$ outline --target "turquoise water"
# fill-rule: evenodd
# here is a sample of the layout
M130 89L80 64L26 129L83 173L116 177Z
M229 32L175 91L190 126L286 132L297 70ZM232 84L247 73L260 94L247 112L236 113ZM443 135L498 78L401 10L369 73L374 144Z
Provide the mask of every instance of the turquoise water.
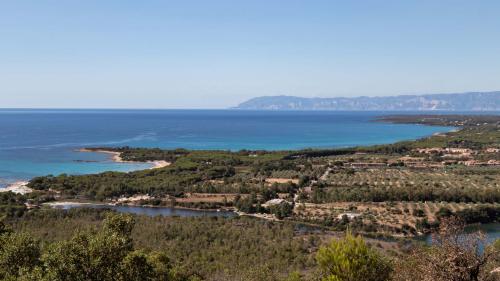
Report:
M49 174L85 174L106 171L128 171L149 168L149 164L114 163L106 154L76 152L81 147L119 146L230 150L251 149L282 150L308 148L327 148L389 143L401 140L413 139L453 129L449 127L437 127L373 122L374 117L389 113L376 112L287 111L283 112L220 110L0 110L0 187L16 181Z

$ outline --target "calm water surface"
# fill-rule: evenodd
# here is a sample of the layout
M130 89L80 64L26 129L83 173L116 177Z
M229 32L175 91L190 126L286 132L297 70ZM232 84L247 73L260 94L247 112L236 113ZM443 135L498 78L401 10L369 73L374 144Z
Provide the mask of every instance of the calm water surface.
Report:
M99 204L72 204L68 203L63 205L55 205L54 208L62 209L66 210L74 208L83 208L104 209L108 209L117 211L117 212L151 216L169 216L192 217L206 216L215 217L234 217L238 215L234 212L228 211L219 211L197 210L182 209L178 208L162 207L133 206L118 206Z
M486 243L489 244L500 238L500 223L490 223L486 224L479 224L473 225L466 227L465 232L470 233L475 232L479 230L483 232L486 236ZM428 244L432 244L432 234L428 234L418 238L419 240L424 241Z

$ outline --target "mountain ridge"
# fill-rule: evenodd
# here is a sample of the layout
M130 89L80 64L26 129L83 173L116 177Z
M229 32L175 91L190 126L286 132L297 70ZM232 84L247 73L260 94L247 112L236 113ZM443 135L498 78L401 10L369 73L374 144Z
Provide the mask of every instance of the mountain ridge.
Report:
M500 91L494 91L492 92L474 92L458 93L436 94L412 95L382 96L373 97L361 96L357 97L309 98L283 95L277 96L264 96L253 98L239 104L233 109L250 110L340 110L367 111L371 110L404 111L500 111Z

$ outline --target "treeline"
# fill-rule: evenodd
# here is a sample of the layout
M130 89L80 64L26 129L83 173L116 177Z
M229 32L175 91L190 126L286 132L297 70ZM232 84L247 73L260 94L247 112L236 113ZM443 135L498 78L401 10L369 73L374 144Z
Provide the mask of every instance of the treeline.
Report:
M437 126L457 126L458 123L461 126L470 126L474 127L475 126L487 124L496 124L500 123L500 117L497 115L451 115L447 114L441 115L389 115L378 117L376 120L380 122L385 122L405 124L421 124Z
M441 221L453 217L457 218L462 221L466 224L487 223L491 223L500 222L500 207L496 206L484 206L480 206L469 208L464 209L454 212L450 209L445 207L441 207L436 213L437 220L430 222L426 218L422 219L418 219L415 226L418 231L428 232L439 228Z
M284 154L280 152L273 153L269 152L256 152L242 151L238 152L216 151L190 151L186 155L184 150L159 150L157 156L155 150L122 148L123 153L133 153L135 161L141 157L145 160L161 159L168 160L165 155L177 158L173 164L165 168L131 172L129 173L111 172L89 175L68 175L64 174L56 176L51 175L33 178L28 186L36 190L56 190L67 196L83 196L90 199L103 200L108 198L133 195L139 193L147 193L154 196L172 195L174 196L185 192L236 193L244 193L249 190L255 190L258 186L248 186L243 179L259 178L259 175L267 176L273 171L279 171L293 169L297 169L296 163L282 159ZM225 184L212 185L211 180L222 180ZM237 169L244 172L237 173Z
M489 223L500 222L500 207L496 206L480 206L473 208L468 208L460 210L456 212L452 212L450 209L442 207L437 213L437 216L439 219L448 217L455 216L459 218L463 221L468 224L479 223Z
M73 176L67 175L37 177L31 180L28 186L36 190L53 190L60 191L64 194L70 196L84 196L91 199L102 200L113 197L128 196L140 193L147 193L153 195L159 195L172 194L189 191L191 187L197 183L204 181L232 176L235 172L231 166L216 166L205 164L199 164L191 162L184 162L179 164L160 169L156 169L132 172L131 173L109 172L98 174Z
M454 187L442 188L431 185L407 186L381 186L360 185L356 186L334 187L314 187L310 201L314 203L323 203L344 201L359 202L375 202L398 201L423 202L425 201L467 203L495 203L500 202L500 189L492 187L473 188L475 187L466 188Z
M308 158L323 157L336 156L351 155L357 153L391 154L400 154L409 152L413 149L412 142L404 141L406 142L398 142L393 144L379 145L365 146L361 146L349 148L325 149L310 149L302 150L288 154L284 159L293 160L293 159Z
M253 161L252 157L258 157L258 159L267 158L278 159L287 154L286 152L277 152L261 150L242 150L235 152L220 150L189 150L181 148L173 149L149 148L137 148L126 146L122 147L97 147L87 148L84 150L93 151L104 151L119 152L122 159L128 161L136 161L141 162L162 160L170 162L175 162L177 159L185 157L194 162L205 161L213 161L219 164L241 164L244 162Z

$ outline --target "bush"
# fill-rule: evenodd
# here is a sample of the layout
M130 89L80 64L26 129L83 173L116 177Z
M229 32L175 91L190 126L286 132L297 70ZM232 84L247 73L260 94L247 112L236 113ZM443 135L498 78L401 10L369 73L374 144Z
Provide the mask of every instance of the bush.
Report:
M391 263L374 250L370 248L360 236L355 237L348 231L344 239L334 240L327 246L320 248L317 255L317 261L320 268L323 273L323 280L328 281L381 281L388 280L391 272Z

